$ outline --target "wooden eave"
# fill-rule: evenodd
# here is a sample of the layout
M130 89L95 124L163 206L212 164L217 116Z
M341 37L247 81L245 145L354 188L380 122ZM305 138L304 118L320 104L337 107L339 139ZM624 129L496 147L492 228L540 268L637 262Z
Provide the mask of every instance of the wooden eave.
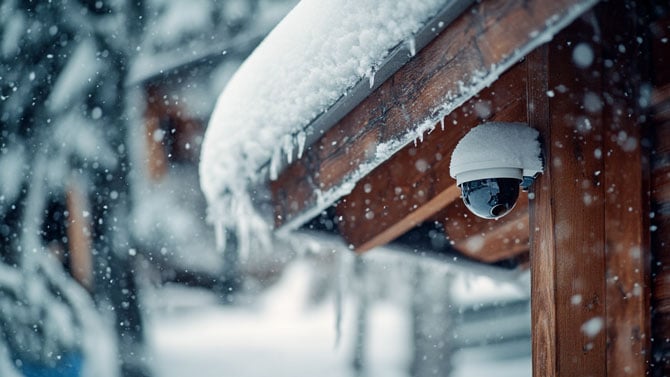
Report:
M441 218L440 213L459 198L459 190L449 175L448 167L451 153L457 142L468 130L484 120L526 121L525 79L527 74L523 57L592 6L596 1L561 0L507 1L490 0L473 4L449 25L415 56L328 130L308 148L300 159L287 166L271 185L276 227L280 230L297 228L339 199L338 211L342 220L337 229L357 251L364 251L390 241L423 221ZM378 158L377 147L390 145L396 153L386 160ZM509 256L478 254L478 260L493 261ZM527 229L527 210L525 214L513 220ZM417 129L428 125L435 125L431 132L417 133ZM459 243L473 234L467 231L461 231ZM527 250L527 239L510 241L525 245L520 249ZM502 236L499 242L510 242L509 237Z

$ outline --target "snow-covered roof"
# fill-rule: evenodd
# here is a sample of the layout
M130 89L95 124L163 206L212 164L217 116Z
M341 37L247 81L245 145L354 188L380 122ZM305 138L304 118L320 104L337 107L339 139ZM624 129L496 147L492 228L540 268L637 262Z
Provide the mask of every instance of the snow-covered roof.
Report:
M246 191L250 184L257 181L264 166L271 160L269 171L271 177L276 176L280 159L290 159L301 155L307 137L303 128L328 109L355 85L363 80L373 83L375 71L394 47L406 43L413 53L413 35L429 20L448 4L450 0L303 0L278 25L244 63L221 94L209 125L203 145L200 168L202 188L210 204L211 216L216 221L232 227L250 208L250 199Z

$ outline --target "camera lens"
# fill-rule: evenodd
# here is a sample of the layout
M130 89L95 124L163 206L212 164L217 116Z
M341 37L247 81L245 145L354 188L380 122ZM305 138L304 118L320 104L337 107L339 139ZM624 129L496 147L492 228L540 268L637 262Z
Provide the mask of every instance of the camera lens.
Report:
M493 207L490 212L492 216L497 217L499 217L506 213L508 209L505 205L499 204Z
M462 197L468 209L478 216L487 219L495 219L503 216L510 212L518 199L520 180L513 178L489 178L461 183Z

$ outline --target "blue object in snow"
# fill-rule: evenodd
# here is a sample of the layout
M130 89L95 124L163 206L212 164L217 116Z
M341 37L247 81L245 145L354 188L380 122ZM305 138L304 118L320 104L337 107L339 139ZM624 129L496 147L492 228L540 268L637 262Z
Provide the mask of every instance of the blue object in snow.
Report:
M36 363L28 363L24 364L19 368L22 374L26 377L80 377L83 363L83 356L79 353L70 353L63 355L59 363L54 367Z

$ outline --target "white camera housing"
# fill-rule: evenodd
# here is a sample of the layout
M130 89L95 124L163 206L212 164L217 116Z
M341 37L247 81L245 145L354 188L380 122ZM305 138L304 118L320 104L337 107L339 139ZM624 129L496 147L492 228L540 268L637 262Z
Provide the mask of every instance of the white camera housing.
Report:
M450 167L450 175L455 179L462 192L462 197L467 207L478 216L489 219L496 219L510 212L518 197L519 186L526 191L537 176L543 172L543 166L538 131L522 123L489 122L479 125L468 132L460 141L453 152Z

